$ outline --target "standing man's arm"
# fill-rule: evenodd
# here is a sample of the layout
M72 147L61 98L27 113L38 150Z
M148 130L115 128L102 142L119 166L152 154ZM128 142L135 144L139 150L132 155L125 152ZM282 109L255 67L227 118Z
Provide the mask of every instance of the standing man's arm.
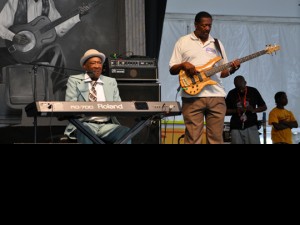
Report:
M180 40L178 41L177 41L174 47L172 55L170 60L169 67L170 68L169 71L171 75L178 75L182 69L186 74L190 76L197 74L197 71L195 66L189 62L185 61L182 57L182 55L180 51L181 47L181 40Z
M282 125L287 127L291 129L296 128L298 128L298 122L296 121L280 121L280 125L281 123Z
M281 130L297 128L298 126L297 120L295 118L293 114L291 114L291 118L290 121L285 121L279 120L276 114L272 111L269 114L269 125L271 125L277 130Z
M240 61L237 59L236 59L231 63L231 67L228 69L223 70L221 73L221 78L225 78L235 73L240 67Z
M234 91L229 91L229 92L226 98L225 99L227 109L226 110L226 114L227 116L231 116L238 113L237 109L236 104L233 103L236 102L235 99L233 92Z
M240 61L237 59L235 59L235 60L231 62L231 67L226 69L222 71L221 72L221 78L225 78L235 73L240 67ZM223 58L222 63L223 65L229 62L228 61L228 60L225 49L222 42L219 40L220 49L222 52Z
M298 128L298 123L293 113L291 111L290 114L290 118L287 120L283 120L279 121L279 125L280 124L284 126L285 126L290 129L297 128Z
M0 13L0 37L3 39L7 40L12 41L15 34L8 29L13 25L14 21L14 16L16 12L18 1L19 0L8 0L7 2Z
M252 113L258 113L263 112L267 110L267 106L265 105L261 106L256 107L258 108L253 109Z
M185 71L187 74L191 76L197 74L197 71L195 66L188 62L184 62L180 64L177 64L171 67L170 70L171 75L177 75L179 74L181 70Z
M259 113L263 112L267 110L267 106L259 91L256 89L254 89L256 97L255 96L256 104L252 106L253 105L249 105L247 108L247 111L249 111L253 113Z
M81 6L80 8L79 6L79 13L73 17L67 20L61 24L55 27L57 35L61 37L67 33L70 30L79 22L82 20L80 20L81 16L82 16L87 14L89 10L89 7L85 6ZM49 19L52 21L54 21L62 17L56 8L56 7L53 1L54 0L49 0L50 4Z

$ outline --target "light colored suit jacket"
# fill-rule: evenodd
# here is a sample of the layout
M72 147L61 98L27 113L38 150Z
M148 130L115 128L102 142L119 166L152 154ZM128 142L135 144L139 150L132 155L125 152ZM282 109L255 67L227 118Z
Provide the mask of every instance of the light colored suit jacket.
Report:
M71 101L84 102L89 101L89 83L85 82L85 74L79 74L81 75L76 75L70 76L68 80L66 94L65 101ZM121 101L121 99L119 95L119 92L116 79L101 75L100 79L103 81L104 85L103 85L105 97L106 97L106 101ZM69 124L66 129L65 133L69 138L74 139L76 138L73 133L76 129L76 128L73 124ZM119 123L115 117L111 117L113 123L118 124L120 124ZM84 118L79 119L84 121Z

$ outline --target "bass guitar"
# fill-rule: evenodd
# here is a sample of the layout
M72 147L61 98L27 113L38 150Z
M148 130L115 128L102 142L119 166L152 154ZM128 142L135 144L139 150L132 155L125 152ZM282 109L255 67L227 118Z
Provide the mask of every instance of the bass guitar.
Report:
M80 12L79 8L73 11L72 11L67 15L60 18L52 22L51 22L49 18L45 16L40 16L35 19L28 24L20 25L13 26L9 28L13 33L18 34L22 34L26 36L29 40L29 44L23 45L15 44L11 41L6 40L6 46L13 57L17 62L24 63L30 63L35 61L43 49L47 46L55 42L57 37L55 27L61 24L71 18L79 14ZM84 4L86 7L87 11L101 2L99 0L95 0L88 4Z
M217 57L211 60L206 64L202 66L196 67L196 69L198 72L196 75L190 76L185 73L185 71L181 70L179 74L179 80L181 88L188 94L194 96L200 93L205 86L210 85L214 85L218 83L210 78L210 77L216 74L217 73L229 68L232 66L232 62L216 67L214 67L215 64L222 59L220 56ZM243 63L250 60L263 55L266 54L271 54L281 49L279 45L273 45L275 46L268 45L264 50L257 52L239 59L240 63Z

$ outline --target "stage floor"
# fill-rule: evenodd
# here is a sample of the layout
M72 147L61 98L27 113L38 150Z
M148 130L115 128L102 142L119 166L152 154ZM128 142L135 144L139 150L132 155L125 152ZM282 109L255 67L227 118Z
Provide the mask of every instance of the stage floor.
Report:
M21 143L27 144L34 143L35 137L34 127L0 127L0 144L23 144ZM37 126L37 143L43 143L48 144L46 143L60 144L65 128L65 126L55 126L51 127L47 126ZM162 126L161 133L161 144L183 144L184 127L178 127L178 126L173 129L172 127L168 126L166 131ZM300 140L300 129L293 129L293 134L294 144L299 144ZM271 127L267 127L266 138L266 144L272 144L271 135ZM265 142L263 135L263 129L260 130L261 143L264 144ZM225 144L230 144L230 141L226 140ZM203 140L201 144L205 144L205 140Z
M35 132L34 127L1 127L0 130L0 144L22 144L22 143L26 144L35 143ZM63 135L64 134L65 126L56 126L52 127L46 126L38 126L37 128L36 137L37 143L60 143L60 139Z

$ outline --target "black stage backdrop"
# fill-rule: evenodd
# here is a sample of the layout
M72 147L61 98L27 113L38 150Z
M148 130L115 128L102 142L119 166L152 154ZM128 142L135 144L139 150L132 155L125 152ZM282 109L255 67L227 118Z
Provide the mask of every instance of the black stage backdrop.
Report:
M167 0L145 0L145 9L146 37L146 50L147 56L154 58L158 58L159 56L161 41L164 21L167 2Z
M83 17L81 22L75 26L72 30L59 40L59 42L63 47L67 61L67 66L71 68L76 68L81 69L79 65L79 59L87 49L95 48L104 53L108 57L112 53L118 51L119 46L118 45L119 36L118 35L118 11L117 0L97 0L101 2L100 5L90 11L87 15ZM66 0L68 1L55 0L55 2L62 15L67 14L71 9L75 9L85 1L79 0Z

